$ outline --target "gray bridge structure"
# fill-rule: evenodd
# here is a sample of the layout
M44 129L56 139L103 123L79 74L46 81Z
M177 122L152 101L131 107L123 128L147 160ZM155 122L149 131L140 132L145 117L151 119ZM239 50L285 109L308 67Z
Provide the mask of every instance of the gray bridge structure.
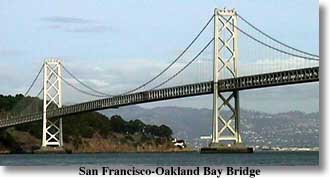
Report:
M212 138L211 146L220 146L224 143L243 144L240 133L240 119L239 92L245 90L315 82L319 82L319 56L297 49L278 40L259 29L240 15L235 10L215 9L213 15L202 29L183 52L164 69L150 80L134 89L117 95L113 95L97 90L83 82L64 67L62 61L56 58L46 60L25 95L27 95L43 70L43 86L38 95L43 94L43 109L36 112L24 112L20 114L10 115L0 119L0 128L4 128L42 120L43 128L42 147L63 147L62 117L85 112L95 111L132 105L194 96L213 95ZM212 70L208 69L212 74L212 80L202 80L198 82L180 83L179 85L163 86L174 79L194 63L205 50L213 44L212 55ZM181 58L205 31L213 20L213 35L206 45L189 61L183 67L179 64L180 70L154 87L148 88L149 85L176 65ZM82 93L92 96L102 98L71 105L63 105L62 82ZM263 60L266 65L263 72L252 70L248 73L239 73L239 71L250 70L246 67L240 67L240 61L248 61L252 59ZM257 44L250 48L253 52L244 54L244 50L239 49L239 37ZM90 92L82 90L66 80L62 74L63 70L77 82L87 88ZM239 19L262 37L257 37L237 25ZM225 109L230 110L232 114L229 118L222 115ZM271 53L278 55L269 57L261 55ZM262 48L266 49L268 53L262 53ZM261 63L255 63L251 66L257 66ZM262 56L256 58L257 54Z
M205 82L172 87L148 91L144 91L125 95L113 96L113 97L62 107L62 108L47 112L47 116L50 118L60 117L84 112L95 111L112 108L116 108L130 105L146 103L157 101L170 100L170 99L212 94L213 92L213 80ZM253 89L286 85L290 85L302 83L316 82L319 81L319 67L314 67L312 68L308 68L293 70L270 73L261 74L228 79L218 81L218 85L219 91L224 92L239 90L244 90ZM13 126L40 120L42 120L42 112L38 113L35 113L13 117L6 119L0 121L0 128Z

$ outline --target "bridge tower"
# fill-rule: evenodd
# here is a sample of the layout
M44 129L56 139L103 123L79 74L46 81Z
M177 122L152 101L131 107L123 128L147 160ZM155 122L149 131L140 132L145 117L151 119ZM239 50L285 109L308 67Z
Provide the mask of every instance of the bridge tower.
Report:
M214 88L213 101L212 142L210 146L220 146L220 143L229 143L238 144L242 142L241 140L239 126L239 92L237 91L223 93L219 88L218 83L219 80L227 78L238 78L238 35L236 27L237 23L237 14L235 10L215 9L214 14L214 60L213 64L214 68L213 70ZM224 113L224 111L230 111L229 115Z
M62 118L57 118L53 119L47 118L47 111L63 107L62 106L62 70L61 61L57 59L46 59L44 62L44 76L43 83L44 81L43 90L43 129L42 144L42 148L49 147L63 147L62 124Z

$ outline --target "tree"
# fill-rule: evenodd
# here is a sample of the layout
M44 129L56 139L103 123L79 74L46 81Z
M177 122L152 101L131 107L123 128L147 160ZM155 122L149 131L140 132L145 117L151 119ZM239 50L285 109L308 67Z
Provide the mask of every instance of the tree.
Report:
M161 125L159 128L159 136L163 137L170 138L173 132L172 131L169 127L165 125Z
M111 127L112 131L122 133L126 132L126 128L127 124L126 124L127 122L122 119L121 116L117 115L115 115L111 117L110 122Z

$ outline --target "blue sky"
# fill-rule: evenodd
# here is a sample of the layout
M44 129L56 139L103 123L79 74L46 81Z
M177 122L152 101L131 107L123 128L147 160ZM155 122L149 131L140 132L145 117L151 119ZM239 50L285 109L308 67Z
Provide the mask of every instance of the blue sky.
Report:
M0 0L0 20L2 24L0 30L0 83L5 85L0 86L0 94L13 94L25 91L46 57L59 57L75 73L90 84L109 93L136 86L149 78L172 60L190 41L212 14L215 7L235 8L240 14L260 28L275 37L297 48L318 54L319 46L318 1L284 0L248 0L233 0L221 1L217 0L199 1L181 1L177 0L157 1L146 0L142 1L105 1L97 0L84 1L70 0L45 1L37 0L32 1ZM318 111L319 91L318 83L242 92L241 99L241 106L245 108L269 112L281 112L291 110ZM198 97L187 99L148 104L143 106L148 107L163 105L167 106L210 107L212 102L210 97ZM68 89L64 93L66 103L72 103L90 98L81 96ZM202 39L207 40L209 34Z

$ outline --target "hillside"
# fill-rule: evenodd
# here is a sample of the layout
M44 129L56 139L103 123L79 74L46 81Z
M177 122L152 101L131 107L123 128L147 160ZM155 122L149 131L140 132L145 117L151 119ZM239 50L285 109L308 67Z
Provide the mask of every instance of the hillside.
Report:
M211 121L212 111L209 109L200 109L176 107L158 107L150 109L146 109L136 106L123 107L118 109L105 110L100 113L95 112L66 117L64 119L64 134L65 146L74 152L118 151L124 150L125 151L164 151L175 150L169 140L171 136L186 140L190 146L198 148L207 145L209 141L198 139L202 135L210 135L211 131ZM314 113L307 113L296 111L291 111L284 113L272 114L241 109L241 122L242 136L243 140L246 144L254 146L260 145L287 147L295 146L302 147L319 147L320 115L318 112ZM41 132L41 122L22 125L2 131L0 135L0 151L5 147L13 149L26 151L40 146ZM40 99L28 98L22 96L10 97L0 95L0 115L4 116L7 110L15 111L18 108L24 109L22 104L29 104L24 100L36 100L38 105ZM158 135L157 133L161 127L167 132ZM16 103L18 99L23 101L14 107L12 104ZM29 107L31 111L37 106L35 105ZM223 116L230 115L226 111ZM15 139L15 143L10 140Z
M241 109L241 129L243 141L247 144L254 146L258 145L279 146L286 147L284 146L315 147L319 147L320 114L318 112L314 113L307 113L296 111L292 111L284 113L272 114L262 112L252 111ZM164 124L170 127L173 131L173 136L184 139L193 146L198 147L204 146L208 144L208 141L198 139L203 135L211 135L211 127L212 111L209 109L200 109L177 107L158 107L150 109L142 108L138 106L133 106L131 107L126 107L102 111L103 114L109 116L117 114L122 116L126 119L134 119L139 118L144 122L157 125ZM229 112L225 111L223 115L228 116Z
M149 125L137 119L126 121L119 116L115 115L109 118L102 114L95 112L90 112L71 116L63 117L63 138L66 150L74 153L79 152L138 152L173 151L179 150L174 147L171 141L172 130L165 125ZM9 152L13 153L30 152L40 147L42 132L42 121L37 121L32 123L24 124L13 127L2 129L0 129L0 152ZM32 101L34 105L27 107L31 110L36 109L41 109L41 102L38 98L23 97L22 95L10 96L4 96L0 95L0 113L2 118L11 113L14 113L20 110L26 110L26 106Z

